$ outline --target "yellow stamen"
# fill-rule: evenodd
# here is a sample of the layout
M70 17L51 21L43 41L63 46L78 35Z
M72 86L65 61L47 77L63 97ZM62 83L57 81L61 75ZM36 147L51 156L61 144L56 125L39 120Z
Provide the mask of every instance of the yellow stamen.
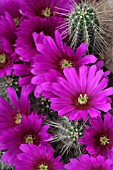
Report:
M21 123L22 117L22 115L20 114L18 114L17 113L15 122L17 125Z
M5 63L6 59L6 58L5 54L1 54L3 55L0 55L0 61L1 65L3 63Z
M41 164L38 168L40 169L38 170L48 170L48 166L46 165Z
M64 69L66 67L72 67L72 62L67 60L63 59L60 64L62 69Z
M43 15L45 17L50 17L51 15L51 13L50 8L47 7L44 11L43 9L41 15Z
M28 135L25 141L25 143L29 144L34 142L32 141L34 140L32 135Z
M106 146L104 145L109 144L109 139L105 136L101 137L100 138L101 145L102 145Z
M16 26L18 26L20 22L18 18L14 18L14 23L15 21Z
M81 93L80 96L78 98L78 103L82 105L87 103L88 98L87 95L87 94L82 95Z

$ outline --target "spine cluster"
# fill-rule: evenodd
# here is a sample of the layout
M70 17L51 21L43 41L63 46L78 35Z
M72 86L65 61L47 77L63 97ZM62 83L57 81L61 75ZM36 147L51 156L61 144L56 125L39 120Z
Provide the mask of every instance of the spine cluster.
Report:
M58 118L60 119L56 122L52 121L49 122L49 126L50 124L51 128L53 128L55 133L51 142L53 143L60 143L60 145L58 144L58 149L62 155L67 154L69 154L72 148L74 151L75 156L78 156L81 152L81 147L78 141L78 138L82 137L83 135L84 130L83 123L82 121L68 121L70 120L66 117L62 117L64 118Z

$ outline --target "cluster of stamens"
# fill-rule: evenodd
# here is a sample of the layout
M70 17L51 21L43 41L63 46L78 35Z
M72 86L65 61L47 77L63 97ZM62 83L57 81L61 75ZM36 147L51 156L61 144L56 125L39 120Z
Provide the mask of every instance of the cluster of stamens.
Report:
M5 63L6 59L6 57L4 53L0 55L0 64Z
M14 23L15 21L16 26L19 26L20 22L19 18L14 18Z
M73 66L72 62L65 59L63 59L60 63L61 69L64 69L66 67L72 67Z
M51 12L50 8L47 7L44 11L43 9L41 15L47 18L51 16Z
M15 124L19 125L21 123L22 119L22 115L19 113L18 113L15 118Z
M35 136L34 138L32 134L31 134L27 136L25 140L25 143L30 144L30 143L34 143Z
M3 69L7 67L10 63L11 62L9 57L7 55L6 57L6 53L5 55L4 53L0 55L0 69Z
M84 105L87 104L88 100L87 94L82 95L81 93L80 96L78 98L78 102L80 105Z
M38 166L38 170L48 170L48 166L43 164L42 164Z
M101 145L102 145L106 146L104 145L109 144L109 139L105 136L101 137L100 136L100 141Z

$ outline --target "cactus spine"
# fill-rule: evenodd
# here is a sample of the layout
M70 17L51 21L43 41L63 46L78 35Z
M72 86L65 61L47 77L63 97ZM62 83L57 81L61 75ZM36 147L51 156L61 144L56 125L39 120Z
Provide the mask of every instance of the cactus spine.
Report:
M49 124L52 129L54 129L51 131L55 132L53 134L53 139L51 141L52 143L56 143L56 146L58 143L58 146L56 150L59 150L61 154L61 155L68 154L72 151L70 150L73 149L74 151L75 157L81 154L81 147L78 141L78 138L81 137L82 137L84 129L83 124L83 122L81 121L72 121L72 122L66 117L59 118L61 117L59 117L57 121L53 122L55 121L50 121L46 124Z

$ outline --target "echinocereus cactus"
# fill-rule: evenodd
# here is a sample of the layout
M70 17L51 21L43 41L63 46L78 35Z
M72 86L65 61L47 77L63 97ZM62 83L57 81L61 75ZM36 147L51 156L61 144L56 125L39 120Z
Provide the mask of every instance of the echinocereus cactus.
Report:
M59 118L55 121L50 121L47 123L51 126L52 130L51 129L53 137L51 140L51 143L52 141L54 147L54 143L57 151L60 151L61 155L67 154L66 155L71 153L72 148L73 150L74 156L77 156L81 154L81 149L82 149L78 141L78 138L82 136L83 136L84 130L84 122L80 120L81 121L70 121L67 117L63 116L65 117L57 117Z
M80 3L76 4L73 0L72 3L72 10L67 12L67 14L63 14L66 18L66 23L60 26L59 29L65 28L65 29L62 34L63 34L63 37L69 36L69 43L72 48L75 49L83 42L84 42L88 45L89 49L89 53L93 53L93 52L97 53L102 54L104 53L106 48L107 48L107 42L105 36L106 32L108 31L106 28L106 23L108 24L109 21L111 21L110 18L106 18L104 15L105 13L109 13L112 11L100 11L100 7L104 4L105 0L104 0L101 2L95 3L95 1L94 0L92 1L85 0L85 1L82 0Z

